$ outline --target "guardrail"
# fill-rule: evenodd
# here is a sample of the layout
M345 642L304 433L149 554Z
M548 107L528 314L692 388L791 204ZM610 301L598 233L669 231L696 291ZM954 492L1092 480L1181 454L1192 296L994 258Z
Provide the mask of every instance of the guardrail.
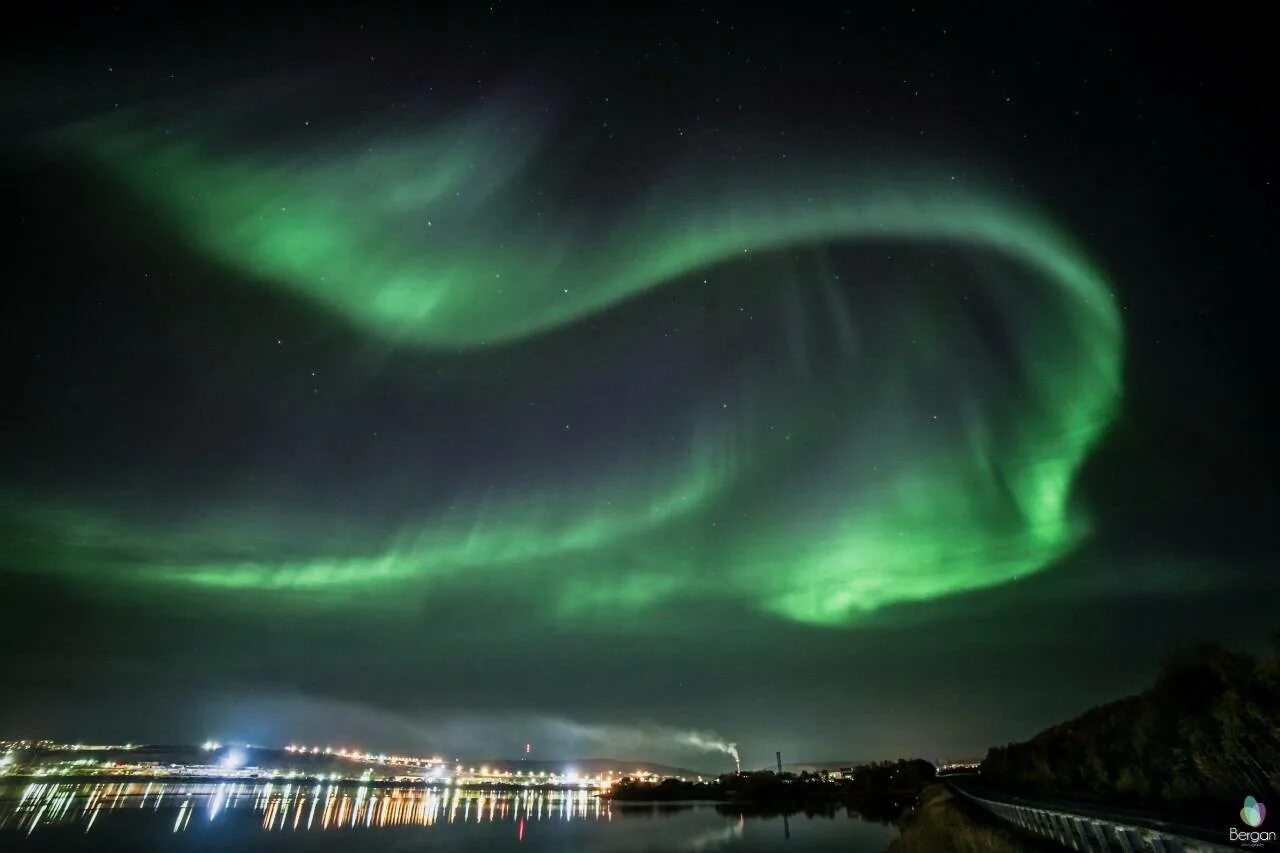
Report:
M1008 802L974 794L949 781L948 787L993 815L1032 834L1047 838L1073 850L1100 853L1212 853L1238 850L1236 848L1185 835L1159 826L1137 824L1120 819L1092 814L1079 814L1057 808L1039 805L1019 798Z

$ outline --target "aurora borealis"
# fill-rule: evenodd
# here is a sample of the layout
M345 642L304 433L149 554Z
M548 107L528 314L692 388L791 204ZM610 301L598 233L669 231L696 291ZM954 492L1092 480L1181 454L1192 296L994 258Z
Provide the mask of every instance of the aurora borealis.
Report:
M597 464L567 491L550 482L484 482L485 498L460 494L445 515L429 509L386 545L359 556L191 555L176 565L163 558L131 568L130 580L296 591L333 586L440 585L459 573L506 571L547 583L556 612L572 614L590 605L649 608L674 595L731 595L797 620L840 623L887 603L930 598L1034 573L1071 548L1084 527L1067 500L1074 472L1104 429L1119 399L1122 331L1109 288L1087 256L1051 225L973 190L958 194L943 184L887 172L882 190L852 176L793 176L796 186L832 185L828 193L754 185L749 176L727 181L735 195L695 190L696 210L675 196L634 203L649 216L620 209L606 229L517 212L519 194L501 181L530 185L551 210L572 209L552 196L555 181L494 168L520 152L504 151L500 132L517 121L493 119L378 143L346 159L329 149L269 157L205 154L199 142L90 124L72 133L97 158L175 223L180 237L261 281L339 312L366 334L387 338L427 361L438 351L463 352L458 370L497 395L520 394L466 361L466 353L491 343L506 345L517 358L536 336L559 332L571 347L578 328L599 311L625 315L637 293L704 286L713 304L734 299L734 289L755 285L786 307L789 357L724 371L725 396L683 413L670 440L628 465ZM734 263L748 253L865 241L957 251L978 269L963 284L963 302L945 285L899 298L886 340L871 342L857 288L818 283L797 269L757 274ZM969 299L1004 336L1021 375L988 383L979 364L996 359L960 310ZM803 496L816 469L842 483L824 484L821 508L773 506L786 492ZM842 336L815 376L798 354L817 345L826 325ZM935 385L959 390L918 405L897 399L902 387ZM614 569L602 590L590 578L639 551L635 567ZM919 448L919 424L937 425L927 447ZM632 449L606 435L602 441L626 460ZM527 154L519 159L527 171L552 168ZM867 371L867 362L889 363L888 376ZM698 279L724 267L713 290ZM960 372L945 362L964 352ZM766 517L743 526L733 516ZM589 367L607 375L608 361Z
M746 52L792 72L684 70L661 86L625 63L546 36L598 81L551 73L544 54L512 35L520 13L504 9L488 24L502 69L481 73L473 49L419 23L407 26L439 55L428 62L384 19L340 62L303 37L292 63L256 65L224 47L126 62L88 35L83 56L16 90L61 92L14 136L27 247L18 268L49 292L28 297L31 323L8 344L24 388L0 478L0 575L9 591L87 615L78 636L104 638L102 623L139 620L138 637L190 630L209 669L164 692L166 708L234 707L237 689L261 703L230 717L258 731L324 725L322 708L368 707L368 736L421 738L426 719L458 735L458 716L473 715L578 748L586 730L743 728L800 750L863 755L932 736L929 748L969 751L994 734L980 708L1007 703L1031 721L1143 673L1162 643L1190 636L1167 625L1189 590L1228 589L1203 570L1213 549L1179 543L1184 484L1210 482L1214 457L1181 452L1161 437L1163 365L1188 365L1189 396L1221 352L1180 342L1129 311L1149 298L1179 307L1195 265L1120 244L1173 247L1170 206L1129 187L1101 128L1077 138L1034 109L1003 120L1030 83L988 70L965 52L933 44L955 85L945 97L918 64L881 75L894 50L868 42L860 59L830 43L809 52L753 34ZM57 641L34 629L21 677L58 706L89 684L184 669L177 649ZM1034 684L1033 658L1108 660L1111 641L1070 641L1073 632L1137 634L1141 657L1097 681L1082 678L1043 701L992 688L1013 671ZM922 712L892 736L874 729L885 708L966 683L986 685L973 713L940 723ZM758 717L760 672L813 696L798 714L813 735L780 735ZM599 689L583 674L631 660L632 684ZM384 651L412 647L435 649L408 677ZM47 683L47 666L97 672L62 688ZM712 676L678 650L698 648L721 663ZM261 663L245 665L251 635L263 638ZM333 681L315 651L350 675Z

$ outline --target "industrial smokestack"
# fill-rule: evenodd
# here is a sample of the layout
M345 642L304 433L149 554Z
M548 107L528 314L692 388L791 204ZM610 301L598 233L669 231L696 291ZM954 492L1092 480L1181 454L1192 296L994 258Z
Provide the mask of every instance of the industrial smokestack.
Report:
M782 773L782 768L781 755L780 751L776 752L777 767L777 771L780 776Z

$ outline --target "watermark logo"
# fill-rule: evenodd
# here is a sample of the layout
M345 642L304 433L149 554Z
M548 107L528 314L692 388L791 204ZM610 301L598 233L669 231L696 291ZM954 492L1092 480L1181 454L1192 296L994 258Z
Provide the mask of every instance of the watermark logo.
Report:
M1244 804L1240 812L1241 819L1247 826L1255 828L1261 826L1265 819L1266 815L1266 808L1264 804L1258 801L1252 796L1247 796L1244 801Z
M1276 831L1261 831L1257 829L1265 822L1266 812L1265 805L1252 796L1247 796L1239 813L1243 823L1252 829L1246 830L1241 830L1233 826L1229 830L1229 840L1247 847L1260 847L1267 843L1276 841Z

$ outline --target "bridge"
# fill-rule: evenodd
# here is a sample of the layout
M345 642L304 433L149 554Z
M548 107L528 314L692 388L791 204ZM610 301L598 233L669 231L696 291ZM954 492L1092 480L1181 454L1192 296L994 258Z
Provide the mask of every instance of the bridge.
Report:
M952 775L943 780L953 792L1000 819L1028 833L1049 839L1069 849L1094 853L1214 853L1239 850L1227 844L1228 829L1221 830L1220 841L1214 841L1214 830L1164 820L1126 809L1114 809L1060 800L1015 796L987 790L975 782L977 777Z

